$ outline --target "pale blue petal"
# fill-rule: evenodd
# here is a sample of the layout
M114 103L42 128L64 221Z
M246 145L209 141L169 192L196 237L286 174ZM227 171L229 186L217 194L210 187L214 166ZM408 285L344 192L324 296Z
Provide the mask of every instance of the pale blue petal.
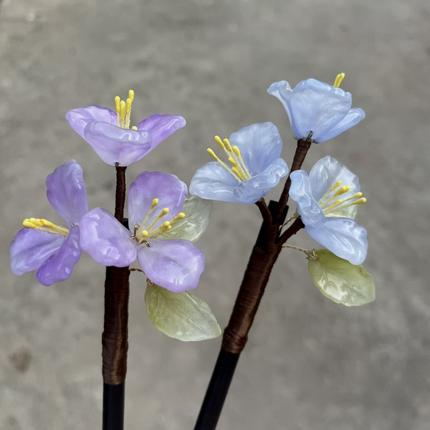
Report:
M257 175L268 167L271 163L280 158L282 150L283 143L277 127L271 122L253 124L242 128L230 136L230 141L232 145L237 145L239 148L247 166L252 176Z
M312 191L315 199L319 200L329 189L332 185L341 180L342 185L346 185L351 187L350 192L344 195L354 194L360 191L360 185L358 176L352 172L344 165L334 158L330 156L326 156L316 162L310 171L309 175Z
M197 170L191 181L190 188L190 193L204 199L231 202L236 202L237 199L234 194L234 189L238 186L239 182L217 162L209 162Z
M284 159L278 158L263 171L247 181L237 184L233 191L237 203L247 204L251 204L256 202L260 199L273 188L278 185L279 181L288 174L288 167Z
M297 139L303 139L307 137L312 130L312 138L315 142L320 143L322 137L345 117L351 108L351 94L333 86L314 79L309 79L300 82L292 91L286 81L282 81L271 85L268 91L280 100L287 111L294 134Z
M324 219L324 215L317 201L313 195L310 179L306 171L302 170L296 170L290 174L291 181L290 196L292 200L296 202L297 206L297 210L301 217L305 225L312 225L320 223Z
M339 122L334 126L328 130L319 137L318 143L321 143L327 141L336 137L347 130L355 126L365 118L365 113L363 109L359 108L350 109L346 116Z
M327 217L319 223L315 225L306 225L305 229L309 236L324 247L339 257L349 261L351 263L357 265L362 264L366 258L368 246L366 229L353 220L346 218L334 218Z

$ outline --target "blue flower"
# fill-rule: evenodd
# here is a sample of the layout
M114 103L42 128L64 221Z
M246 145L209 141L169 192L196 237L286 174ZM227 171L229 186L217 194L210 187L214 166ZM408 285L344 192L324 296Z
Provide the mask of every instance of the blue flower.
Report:
M283 144L279 132L274 124L268 122L249 125L232 134L229 139L222 139L216 135L215 142L220 146L228 161L224 162L210 147L207 152L216 160L198 169L191 181L190 188L190 193L204 199L247 204L255 203L278 184L280 180L288 174L288 167L285 161L280 158Z
M302 170L298 170L291 173L291 181L290 196L297 204L297 210L300 215L305 226L305 230L309 235L313 239L339 257L348 260L351 264L359 265L366 259L368 245L366 229L354 221L358 205L366 203L366 199L360 189L358 177L343 165L332 157L326 156L317 162L312 168L309 174Z
M365 112L360 108L351 108L352 102L352 94L339 88L346 74L342 73L336 76L333 86L314 79L308 79L300 82L292 89L287 81L281 81L271 84L267 92L280 100L287 113L296 139L306 139L310 136L315 143L322 143L336 137L357 124L365 118Z

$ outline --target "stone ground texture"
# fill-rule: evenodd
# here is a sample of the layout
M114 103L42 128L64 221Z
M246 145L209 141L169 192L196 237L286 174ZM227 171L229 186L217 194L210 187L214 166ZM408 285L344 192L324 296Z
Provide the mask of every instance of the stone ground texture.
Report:
M366 266L376 275L377 302L359 309L346 309L328 302L309 282L303 257L285 250L274 272L225 407L219 429L356 430L427 430L430 418L430 286L427 279L429 256L430 77L429 2L425 0L289 0L220 0L86 0L3 0L0 9L0 130L1 236L0 259L2 278L0 293L0 430L68 430L100 428L101 415L100 336L102 322L104 270L84 256L71 280L50 289L37 285L32 276L12 277L8 267L8 244L25 216L44 216L56 220L45 199L45 175L63 161L76 158L85 168L91 205L112 208L113 173L68 127L63 117L68 109L92 103L111 105L114 94L124 95L130 86L137 91L136 113L180 112L187 118L189 126L128 172L131 180L142 168L172 171L188 182L196 168L207 160L205 149L214 134L226 135L249 123L270 120L278 125L285 140L285 157L290 160L295 146L281 105L264 91L274 80L287 79L293 83L310 76L330 81L340 70L348 73L344 86L354 94L354 105L364 107L368 116L362 124L331 143L313 147L306 166L329 153L357 171L370 203L361 210L360 219L369 229L370 249ZM157 333L146 318L144 307L144 280L134 274L131 289L130 347L126 413L127 430L191 430L219 347L219 340L195 344L180 344ZM223 327L227 321L260 220L256 208L216 204L211 225L201 242L209 262L198 294L209 302ZM293 243L307 243L302 233Z

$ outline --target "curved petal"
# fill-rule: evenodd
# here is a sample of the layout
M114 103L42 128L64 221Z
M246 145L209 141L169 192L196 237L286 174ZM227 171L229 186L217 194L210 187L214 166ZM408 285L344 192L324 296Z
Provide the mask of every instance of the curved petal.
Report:
M317 142L320 142L320 138L344 118L347 114L351 107L351 94L333 86L314 79L308 79L300 82L292 91L290 88L282 88L282 83L275 83L271 91L271 93L281 101L283 105L288 107L287 111L294 134L296 138L301 139L306 138L312 130L312 139Z
M175 133L177 131L182 128L186 126L186 119L179 115L163 114L154 114L141 121L138 125L138 130L144 131L148 132L151 136L151 149L153 149L159 144Z
M234 188L238 186L239 182L217 162L209 162L197 170L191 181L190 188L190 193L204 199L231 202L236 202L237 198L234 194Z
M88 123L83 132L85 140L95 151L104 162L110 165L114 165L117 163L121 166L128 166L140 160L149 152L153 149L150 133L143 131L122 128L115 125L97 121L93 121Z
M315 164L310 171L309 176L312 191L314 198L318 201L325 195L336 182L341 182L341 186L349 186L350 190L346 193L342 195L342 198L348 198L360 191L360 187L359 178L345 166L337 160L330 156L326 156L315 163ZM330 211L330 216L337 216L342 217L355 218L357 210L357 205L341 208Z
M80 243L81 249L88 253L97 263L107 266L126 267L136 260L136 245L130 237L130 232L121 223L105 210L100 208L96 208L89 212L81 219L80 226Z
M48 258L37 271L36 276L39 282L44 285L48 286L67 279L71 276L72 271L75 265L78 261L80 257L79 236L79 226L74 226L63 243L60 249Z
M282 150L283 143L277 127L271 122L253 124L242 128L230 136L231 144L238 146L245 161L245 163L252 176L256 175L260 173L276 160L280 158Z
M210 215L212 204L213 203L195 196L191 196L186 198L183 209L186 215L183 219L176 222L171 229L164 232L160 237L164 239L183 239L191 241L196 241L206 229L209 222Z
M82 167L75 161L71 161L56 168L46 179L47 197L52 207L59 213L69 226L80 221L80 219L88 210L87 196Z
M10 245L10 258L11 270L15 275L19 275L36 270L53 254L60 248L65 239L64 236L50 233L35 229L24 228L19 231Z
M310 179L307 173L303 170L296 170L290 174L291 181L290 194L291 199L295 201L297 205L297 212L300 214L305 225L313 225L321 222L324 218L323 212L318 203L313 196Z
M185 240L155 240L150 242L150 246L140 246L138 252L138 259L141 267L150 281L173 292L181 292L196 288L198 285L201 274L204 269L204 255L199 249L190 242Z
M358 224L353 220L346 218L334 218L327 217L321 222L313 226L306 225L305 228L310 237L339 257L349 261L352 264L358 265L363 263L367 255L368 242L367 241L367 232L365 228Z
M263 171L249 180L238 184L233 191L237 203L250 204L255 203L274 187L278 185L279 181L288 174L288 167L284 159L278 158Z
M158 203L151 217L145 220L145 225L156 217L163 208L167 208L170 210L168 215L158 222L159 225L162 222L170 219L176 215L182 210L187 191L187 186L177 176L163 172L144 172L137 177L130 186L128 194L128 213L130 226L140 225L151 207L152 202L154 198L158 198ZM153 226L156 228L157 224Z
M318 141L320 143L330 140L336 137L347 130L355 126L365 118L365 113L363 109L359 108L354 108L349 110L349 111L343 119L334 126L321 135Z
M79 134L84 139L84 130L88 123L93 121L104 122L111 124L116 124L117 113L110 109L98 106L86 106L88 107L77 108L69 111L66 115L66 119L69 123L73 130Z
M293 91L288 81L283 80L276 82L272 83L267 90L268 94L269 94L275 97L280 101L284 108L288 116L291 126L292 124L292 119L289 107L287 100L290 96ZM296 134L295 130L293 129L294 134Z

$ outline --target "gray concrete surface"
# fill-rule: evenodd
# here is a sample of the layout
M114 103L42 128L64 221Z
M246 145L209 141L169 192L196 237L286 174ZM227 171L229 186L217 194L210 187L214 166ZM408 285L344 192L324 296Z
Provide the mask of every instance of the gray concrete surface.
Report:
M69 128L63 117L67 109L91 103L110 105L113 97L132 87L137 90L137 114L160 111L181 112L188 120L188 127L128 172L130 179L142 169L165 169L188 181L197 167L207 160L205 148L215 133L226 134L252 122L271 120L279 126L285 139L285 157L291 158L294 144L282 107L264 92L269 83L283 78L294 82L311 76L330 81L339 70L348 73L344 86L353 92L355 105L364 107L368 115L364 123L335 141L313 148L306 166L326 154L332 154L359 173L370 204L361 210L360 221L369 228L370 248L367 264L377 281L377 302L359 309L343 309L326 300L310 284L302 257L286 251L276 267L236 376L220 423L219 429L354 430L428 430L430 422L430 286L428 280L429 239L430 85L429 1L423 0L274 0L270 1L248 0L145 0L3 0L0 11L1 284L0 293L0 430L68 430L101 428L100 343L103 300L103 270L84 256L71 280L50 289L37 285L31 276L16 278L9 273L7 246L23 217L42 216L56 219L45 200L44 181L46 174L63 161L74 158L85 167L91 205L112 208L113 173ZM178 430L191 429L219 347L219 341L185 345L162 336L152 328L144 313L144 280L135 275L131 290L130 353L127 393L127 430ZM201 242L209 262L198 294L207 300L224 326L227 320L259 221L257 209L217 204L207 233ZM308 243L302 234L294 243Z

